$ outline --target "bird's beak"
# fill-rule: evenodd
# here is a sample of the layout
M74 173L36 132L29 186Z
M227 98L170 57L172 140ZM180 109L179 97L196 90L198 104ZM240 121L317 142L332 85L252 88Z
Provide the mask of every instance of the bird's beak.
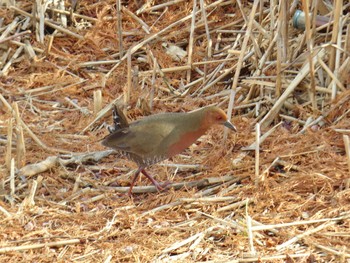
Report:
M228 120L222 124L232 130L237 131L236 127Z

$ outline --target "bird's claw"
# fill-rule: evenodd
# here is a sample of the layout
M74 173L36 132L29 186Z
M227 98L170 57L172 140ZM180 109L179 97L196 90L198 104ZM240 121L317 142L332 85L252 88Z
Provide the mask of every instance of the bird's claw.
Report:
M162 192L168 190L171 184L171 182L170 181L166 181L162 183L159 183L155 184L155 186L159 192Z

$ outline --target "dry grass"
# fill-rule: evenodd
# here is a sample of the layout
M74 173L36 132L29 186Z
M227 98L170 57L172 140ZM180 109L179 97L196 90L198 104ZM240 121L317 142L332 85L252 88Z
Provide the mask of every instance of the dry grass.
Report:
M61 6L38 6L29 1L2 1L0 12L0 190L0 262L13 262L190 262L350 262L350 149L349 145L350 107L350 4L345 1L302 1L303 5L278 1L197 1L195 16L192 1L123 1L118 9L115 1L95 1L81 0L73 10L69 1ZM176 188L158 194L143 176L135 190L140 191L130 199L125 195L135 165L124 159L118 159L98 143L106 135L105 124L111 122L110 111L113 102L125 105L129 119L137 119L150 113L187 111L214 103L227 110L240 132L226 134L221 127L214 128L182 154L149 169L161 181L170 180L177 184ZM296 8L310 14L305 30L292 27L292 18ZM166 48L173 44L188 56L167 54ZM316 28L315 14L322 16L325 23ZM260 127L261 136L257 139L255 127Z

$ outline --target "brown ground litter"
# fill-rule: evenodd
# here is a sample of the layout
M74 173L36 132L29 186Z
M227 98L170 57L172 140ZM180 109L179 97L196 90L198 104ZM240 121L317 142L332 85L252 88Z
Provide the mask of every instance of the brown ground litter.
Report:
M350 5L348 1L314 0L300 1L164 1L62 1L56 5L49 1L0 1L0 262L350 262L350 115ZM238 133L227 133L220 127L215 127L182 154L148 169L160 181L172 180L175 189L160 193L142 176L135 188L139 192L130 199L125 195L136 165L102 147L99 142L107 133L106 124L112 124L110 108L113 102L122 106L131 121L152 113L189 111L210 104L217 104L227 112L238 129ZM292 27L296 9L311 14L303 29ZM330 22L315 28L315 14L325 17ZM97 99L99 89L102 93L102 100ZM257 128L261 135L257 141Z

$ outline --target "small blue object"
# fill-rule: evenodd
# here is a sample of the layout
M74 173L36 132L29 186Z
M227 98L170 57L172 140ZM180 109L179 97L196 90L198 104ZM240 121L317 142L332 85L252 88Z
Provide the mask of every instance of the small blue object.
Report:
M293 27L300 29L305 29L305 17L304 12L303 12L300 10L296 10L296 11L293 17Z

